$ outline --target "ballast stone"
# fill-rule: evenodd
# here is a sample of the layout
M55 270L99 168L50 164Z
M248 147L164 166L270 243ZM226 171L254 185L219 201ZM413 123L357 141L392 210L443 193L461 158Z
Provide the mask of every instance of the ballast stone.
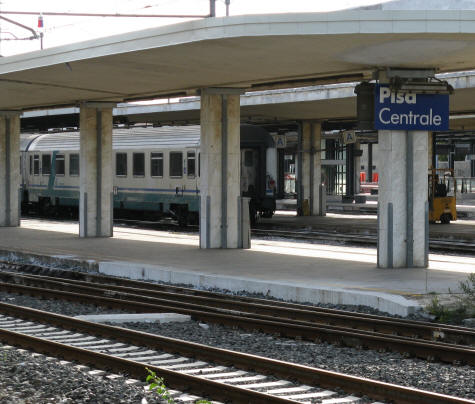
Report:
M100 323L110 322L111 323L133 323L138 322L155 323L184 322L191 321L191 317L192 316L174 313L142 313L138 314L111 314L89 315L80 315L73 317L82 320Z

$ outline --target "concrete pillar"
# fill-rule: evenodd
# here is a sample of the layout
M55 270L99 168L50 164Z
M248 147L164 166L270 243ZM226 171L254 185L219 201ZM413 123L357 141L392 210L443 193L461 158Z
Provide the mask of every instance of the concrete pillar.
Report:
M299 175L302 186L302 215L309 215L324 216L326 209L325 204L323 201L324 195L321 177L321 123L305 121L302 125L302 154L301 172ZM307 203L308 209L305 206Z
M209 88L201 91L201 174L200 189L201 199L200 222L200 248L242 248L241 234L240 185L240 95L243 91L239 89L219 89Z
M367 182L372 182L373 172L373 145L372 143L368 143L367 145L368 151L367 164Z
M115 104L107 103L91 103L82 104L80 110L80 213L79 217L80 225L80 237L111 237L113 233L113 200L112 127L112 109Z
M432 132L428 132L428 167L431 168L436 168L435 165L435 148L434 150L435 143L434 145L435 136Z
M278 149L274 147L275 148L268 148L266 151L266 176L269 176L274 182L274 187L272 190L274 193L276 195L279 188L278 164ZM269 194L266 196L274 196L273 194ZM272 191L269 189L267 189L268 193ZM268 186L266 183L266 189ZM267 182L267 177L266 180Z
M14 111L0 111L0 227L15 227L20 225L20 123L20 112Z
M379 157L384 163L379 166L378 240L378 267L383 268L414 267L427 267L428 261L428 197L427 193L428 181L428 161L427 157L428 149L428 133L424 131L396 131L380 130L378 134L379 144Z
M354 174L355 194L359 194L360 192L360 181L361 161L361 156L359 155L361 148L360 143L356 141L354 148Z

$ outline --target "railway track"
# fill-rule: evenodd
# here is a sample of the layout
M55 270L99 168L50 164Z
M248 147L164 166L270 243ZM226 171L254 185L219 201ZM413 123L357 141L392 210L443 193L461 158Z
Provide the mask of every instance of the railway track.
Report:
M13 292L99 305L137 312L173 312L190 315L197 320L238 327L250 330L261 330L268 333L314 341L326 341L337 345L396 351L408 355L431 360L439 360L445 362L475 364L475 331L469 328L418 322L350 312L251 298L238 297L208 292L83 273L73 273L78 279L61 279L39 275L27 275L14 272L6 272L5 268L0 274L0 289ZM69 271L65 271L59 274L64 277ZM19 269L23 266L15 266Z
M474 401L376 381L252 355L225 350L179 340L111 326L93 323L47 312L0 303L0 340L6 343L64 359L93 365L97 368L125 374L143 380L146 374L145 367L149 368L165 379L170 388L184 390L189 394L235 403L318 403L333 398L335 402L360 403L362 395L373 400L400 403L475 403Z
M339 231L331 232L326 231L304 230L284 230L257 228L252 228L252 235L259 237L277 237L286 239L290 239L310 241L321 241L364 245L372 246L377 244L377 235L371 234L351 234ZM475 250L475 243L461 240L446 240L435 238L430 238L429 243L430 249L434 251L447 251L473 254Z

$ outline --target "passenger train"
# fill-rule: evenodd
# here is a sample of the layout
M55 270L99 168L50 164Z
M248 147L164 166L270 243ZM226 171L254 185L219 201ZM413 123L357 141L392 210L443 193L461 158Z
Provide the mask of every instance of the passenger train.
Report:
M181 225L199 223L200 167L200 126L170 127L140 127L113 129L113 193L115 217L120 217L156 219L165 216L173 216ZM61 212L77 213L79 202L80 179L79 164L80 134L76 131L39 134L21 134L22 211L34 210L48 216ZM251 221L255 221L258 216L271 217L275 210L275 189L276 165L274 141L265 129L250 125L241 125L241 195L251 197L250 206Z

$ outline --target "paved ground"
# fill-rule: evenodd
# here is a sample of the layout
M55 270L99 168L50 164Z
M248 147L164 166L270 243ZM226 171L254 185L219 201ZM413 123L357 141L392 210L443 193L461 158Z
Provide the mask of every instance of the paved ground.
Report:
M303 301L369 305L393 313L404 314L413 311L418 302L414 300L428 295L432 292L447 293L449 287L456 291L459 281L466 279L468 273L475 272L475 257L430 255L430 269L376 269L376 249L268 240L253 240L251 250L199 250L197 236L120 227L115 227L114 238L100 238L82 239L78 237L78 224L35 220L23 220L21 228L0 228L0 256L13 255L38 262L47 260L55 262L67 261L105 273L121 275L139 279L151 279L190 284L203 287L215 287L238 291L243 289L292 300Z

